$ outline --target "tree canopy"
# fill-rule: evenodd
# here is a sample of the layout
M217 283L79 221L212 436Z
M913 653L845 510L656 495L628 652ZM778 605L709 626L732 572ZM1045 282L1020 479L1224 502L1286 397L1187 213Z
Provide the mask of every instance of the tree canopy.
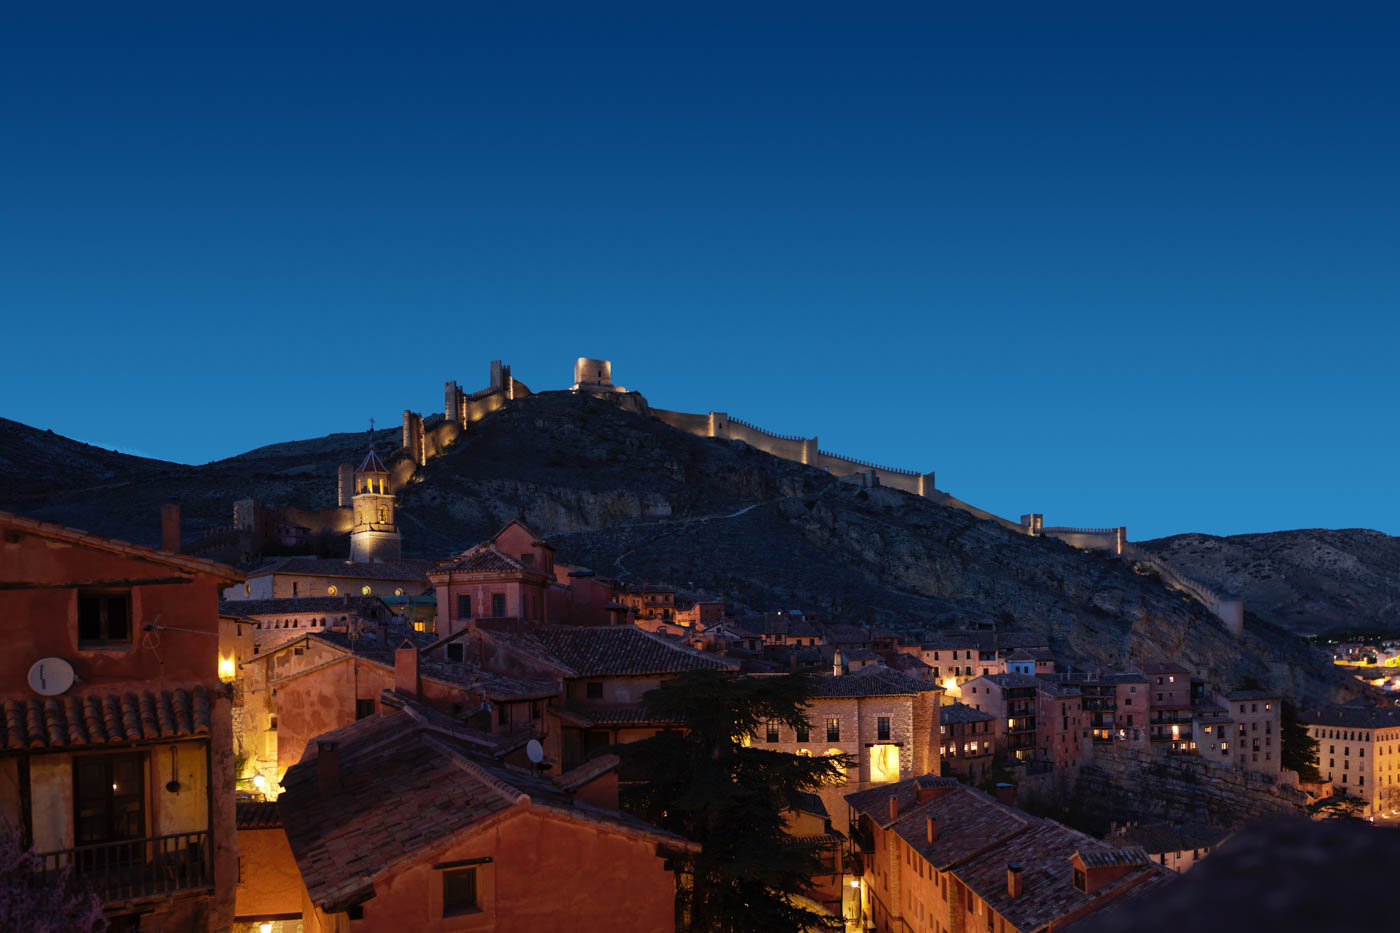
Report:
M798 842L785 833L784 812L799 807L802 795L841 778L850 761L843 756L803 756L750 746L750 739L770 720L795 728L807 725L805 706L815 687L814 678L806 674L739 678L718 672L698 671L669 680L643 698L649 716L678 723L682 728L618 747L626 779L639 782L624 794L628 808L641 817L702 844L703 849L685 869L678 893L678 929L724 933L840 928L841 924L799 905L792 898L810 893L810 877L823 868L819 848Z

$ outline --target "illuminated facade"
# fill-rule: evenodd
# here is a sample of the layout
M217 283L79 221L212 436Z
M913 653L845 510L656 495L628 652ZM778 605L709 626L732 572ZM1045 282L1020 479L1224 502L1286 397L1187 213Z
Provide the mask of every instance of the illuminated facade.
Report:
M1365 801L1367 811L1374 814L1388 813L1400 807L1400 709L1344 706L1332 706L1302 714L1310 736L1318 742L1318 769L1323 779L1331 781L1334 795L1355 797Z
M353 505L354 523L351 533L350 559L356 563L373 563L380 560L397 560L401 555L401 539L396 527L394 512L395 499L391 489L389 472L372 448L354 473L354 489Z

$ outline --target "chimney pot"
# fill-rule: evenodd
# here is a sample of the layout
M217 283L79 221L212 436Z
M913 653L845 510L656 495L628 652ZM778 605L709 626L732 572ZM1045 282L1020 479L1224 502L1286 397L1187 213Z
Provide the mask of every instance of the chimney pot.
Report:
M926 821L926 834L927 842L931 844L937 840L939 832L937 817L930 815Z
M1007 892L1010 897L1017 897L1021 895L1022 891L1022 883L1023 879L1022 866L1016 862L1009 862L1007 868Z
M892 795L889 798L889 817L891 822L897 819L899 814L898 796Z
M322 741L317 744L317 765L318 787L321 793L330 793L336 791L340 788L340 772L338 758L338 742L332 741Z
M161 550L173 553L179 553L181 544L181 516L179 504L172 499L161 506Z

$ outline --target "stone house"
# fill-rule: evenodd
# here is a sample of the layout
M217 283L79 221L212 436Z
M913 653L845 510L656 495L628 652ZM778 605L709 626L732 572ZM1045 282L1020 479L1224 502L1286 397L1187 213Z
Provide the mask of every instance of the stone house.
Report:
M1128 894L1163 883L1171 874L1152 862L1142 849L1121 849L1048 820L1038 819L946 777L926 775L848 795L853 854L860 879L860 913L856 921L878 933L945 930L1014 933L1059 929Z
M642 697L665 681L682 673L699 670L738 671L737 661L695 650L632 626L571 626L482 619L452 638L441 639L423 650L429 658L442 657L453 641L460 641L470 662L483 670L513 678L553 684L555 699L542 710L545 718L541 740L547 754L567 769L577 766L606 746L643 739L675 724L652 720L642 708Z
M430 590L427 575L436 565L435 560L407 558L378 560L374 563L357 563L342 559L295 556L278 559L248 572L246 580L225 589L221 597L226 601L278 599L319 596L391 596L418 595Z
M998 750L1008 756L1025 761L1035 759L1037 750L1037 720L1039 681L1035 677L1022 674L1005 673L975 677L962 687L963 702L991 714L995 719Z
M1047 680L1040 680L1037 687L1036 706L1036 758L1056 769L1073 767L1085 762L1092 747L1084 722L1083 697L1079 687Z
M473 620L508 618L542 622L550 619L550 595L556 584L553 562L554 549L518 522L512 522L492 539L438 565L428 576L436 591L438 612L436 633L445 636L464 630Z
M1105 840L1117 846L1142 848L1153 861L1177 873L1184 873L1208 855L1230 836L1229 830L1203 823L1182 823L1163 822L1151 824L1125 826L1112 831Z
M475 716L474 722L484 731L520 736L521 742L544 731L544 708L557 694L557 686L549 680L508 677L463 663L426 656L438 640L396 623L358 633L313 630L244 664L241 748L253 758L252 768L264 779L260 789L272 796L282 776L316 736L382 711L385 691L418 701L453 717Z
M1352 796L1363 801L1368 814L1389 813L1400 807L1400 709L1335 705L1304 712L1300 717L1306 725L1309 735L1318 742L1318 767L1323 779L1332 783L1334 795Z
M0 513L0 617L9 621L6 650L0 664L0 822L17 829L51 873L70 868L101 896L110 923L123 929L225 930L232 921L237 865L234 820L231 691L219 678L219 646L224 639L218 607L219 590L242 579L240 571L205 560L136 545L7 513ZM163 536L173 550L180 541L177 528Z
M860 788L899 780L902 775L933 772L939 768L940 687L891 669L876 666L853 673L832 673L817 677L817 688L808 706L808 727L796 730L783 723L769 722L751 739L753 745L778 751L807 755L846 754L856 761L847 771L842 784L822 788L818 792L831 812L841 812L843 795Z
M1181 754L1195 754L1196 748L1192 725L1191 678L1190 672L1179 664L1169 662L1142 664L1139 672L1148 679L1149 740L1163 750Z
M379 596L337 596L295 597L268 599L225 600L220 603L220 613L249 621L252 625L253 654L264 652L281 643L293 640L311 631L332 629L357 630L366 626L385 626L394 613Z
M1277 777L1282 772L1281 757L1282 748L1281 729L1281 695L1270 691L1242 690L1226 693L1222 698L1229 711L1236 729L1233 758L1241 769Z
M995 752L996 722L992 715L959 702L955 702L939 707L941 773L960 775L975 784L983 780L991 770Z
M629 928L661 931L674 929L675 881L670 859L698 851L698 845L617 811L616 756L603 756L583 768L553 777L504 763L483 750L469 728L410 706L389 714L373 716L324 735L287 774L278 810L303 882L301 916L305 933L384 930L530 930L613 931L623 922Z

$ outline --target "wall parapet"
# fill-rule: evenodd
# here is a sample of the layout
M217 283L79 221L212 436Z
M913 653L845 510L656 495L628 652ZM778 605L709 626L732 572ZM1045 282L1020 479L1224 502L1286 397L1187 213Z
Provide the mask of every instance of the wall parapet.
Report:
M807 438L799 436L793 436L780 434L775 432L769 431L747 421L732 416L727 419L730 424L734 424L742 426L776 440L795 442L804 442Z
M1117 528L1081 528L1065 526L1041 526L1040 531L1047 534L1056 533L1107 536L1114 536L1117 532Z
M886 473L910 477L917 477L921 475L918 471L895 468L882 465L861 459L834 453L824 450L818 450L821 456L836 460L840 460L853 465Z

